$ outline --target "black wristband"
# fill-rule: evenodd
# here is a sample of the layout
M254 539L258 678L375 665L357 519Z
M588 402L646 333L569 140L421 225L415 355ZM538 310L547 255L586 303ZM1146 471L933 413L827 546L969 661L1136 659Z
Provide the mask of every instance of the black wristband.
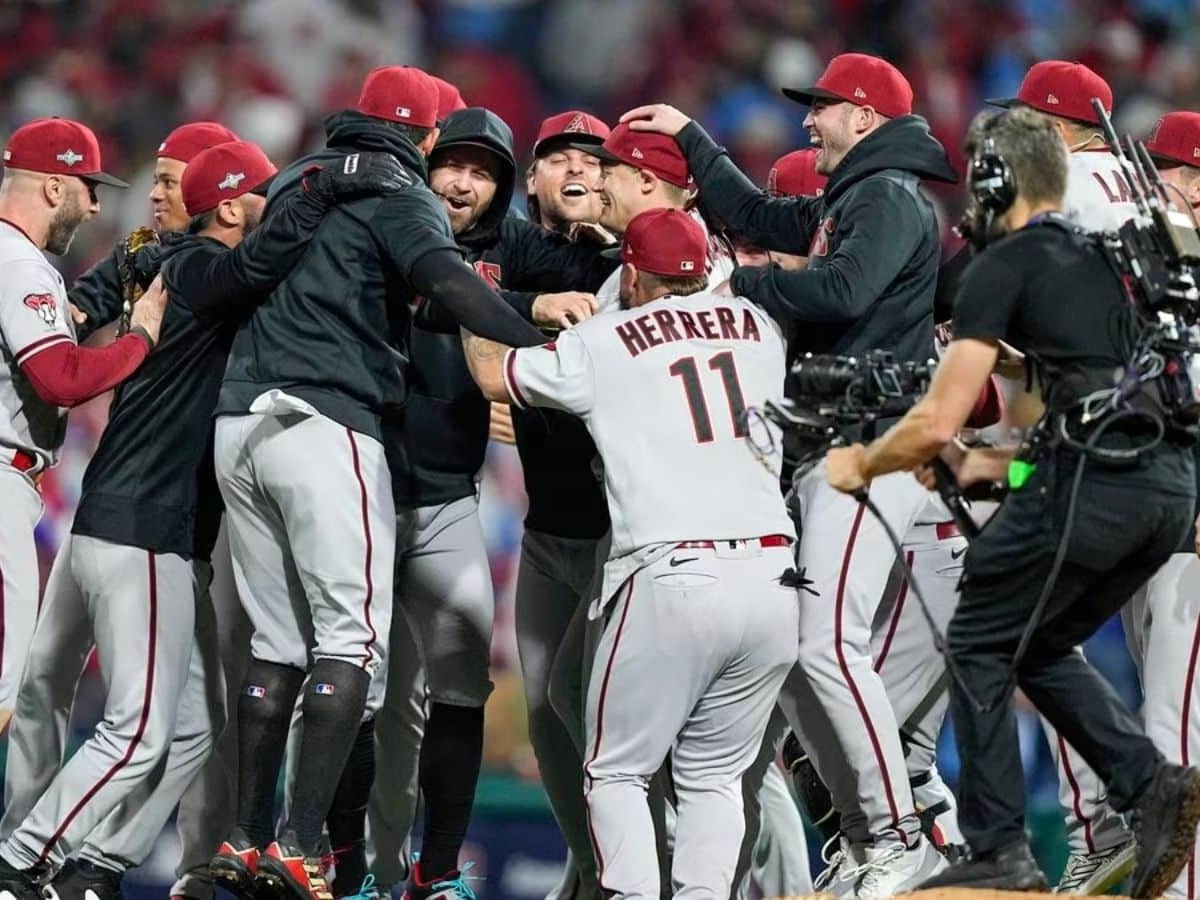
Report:
M144 326L138 325L132 327L128 333L131 334L136 334L142 337L147 342L149 350L153 350L156 346L156 342L151 336L148 330Z

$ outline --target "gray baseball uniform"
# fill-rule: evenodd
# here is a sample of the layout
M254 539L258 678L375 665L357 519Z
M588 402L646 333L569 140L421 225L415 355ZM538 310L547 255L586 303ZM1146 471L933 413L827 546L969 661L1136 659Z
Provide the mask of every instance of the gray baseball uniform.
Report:
M160 830L178 797L211 750L213 723L208 713L205 672L215 661L215 636L205 590L198 585L193 564L175 554L163 554L72 533L60 550L48 584L40 626L35 632L11 734L5 790L7 802L1 833L0 857L20 869L47 862L53 869L88 841L99 848L98 833L121 834L126 842L120 849L136 862L153 843L135 844ZM104 719L78 752L62 766L65 736L75 685L93 641L107 687ZM139 791L149 790L163 801L138 809ZM195 627L199 608L203 608L200 628ZM126 804L115 820L109 815Z
M1171 763L1193 766L1200 753L1200 700L1197 696L1197 663L1200 657L1200 559L1192 551L1173 555L1121 612L1131 653L1138 663L1144 695L1143 718L1147 734ZM1195 849L1189 862L1165 896L1193 898L1197 896L1200 860L1200 850Z
M34 529L42 513L42 504L32 478L56 462L66 425L66 411L40 399L19 366L46 348L75 341L63 278L20 228L0 219L0 266L5 274L0 290L0 492L6 501L0 505L0 717L6 718L14 707L18 687L37 617L39 578Z
M679 804L672 875L674 892L729 894L742 835L741 779L756 755L782 679L796 658L797 592L780 584L793 531L778 494L777 480L748 452L741 415L746 397L771 396L784 376L784 344L777 326L747 300L702 294L658 299L648 306L601 316L580 324L546 347L511 351L505 363L507 390L517 406L550 406L582 417L604 461L612 528L612 549L594 616L607 618L587 690L585 789L602 889L624 896L659 897L659 870L651 817L644 797L650 779L669 755ZM703 485L737 484L737 492L724 497Z

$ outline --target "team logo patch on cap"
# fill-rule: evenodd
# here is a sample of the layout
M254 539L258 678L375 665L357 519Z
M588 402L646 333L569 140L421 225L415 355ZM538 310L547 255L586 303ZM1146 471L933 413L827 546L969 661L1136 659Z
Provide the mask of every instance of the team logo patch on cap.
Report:
M245 689L246 696L260 699L266 696L266 691L264 687L256 685L248 685Z
M319 683L314 686L314 693L322 695L333 695L335 692L335 685L328 683Z
M1193 150L1193 158L1200 159L1200 147L1194 147Z
M236 173L228 172L225 177L218 185L218 190L237 190L241 182L246 176L244 172Z
M691 260L684 260L680 262L680 271L691 272L695 270L695 262Z
M860 87L856 87L854 92L854 96L859 99L866 99L867 95L865 91Z
M65 152L57 155L56 159L62 162L69 167L73 167L77 163L83 160L85 156L75 153L72 149L68 148Z
M576 113L568 123L563 130L564 133L590 133L585 119L582 113Z
M396 106L395 115L401 118L411 118L412 114L411 108Z
M1059 105L1060 101L1057 96L1051 93L1047 95L1046 103L1052 105Z

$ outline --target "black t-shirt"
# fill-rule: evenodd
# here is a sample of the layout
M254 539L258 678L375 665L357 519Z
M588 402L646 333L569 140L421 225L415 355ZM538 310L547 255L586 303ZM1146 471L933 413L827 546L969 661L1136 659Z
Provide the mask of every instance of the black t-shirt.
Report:
M1137 330L1136 317L1117 276L1097 247L1057 215L1046 216L989 246L968 264L954 303L954 339L1004 340L1034 360L1048 408L1063 409L1092 391L1112 386L1114 371L1125 364L1133 348ZM1114 471L1092 466L1093 477L1134 478L1172 492L1191 493L1195 485L1190 450L1185 441L1168 440L1131 469ZM1145 436L1139 432L1129 437L1116 433L1100 442L1107 447L1141 443Z

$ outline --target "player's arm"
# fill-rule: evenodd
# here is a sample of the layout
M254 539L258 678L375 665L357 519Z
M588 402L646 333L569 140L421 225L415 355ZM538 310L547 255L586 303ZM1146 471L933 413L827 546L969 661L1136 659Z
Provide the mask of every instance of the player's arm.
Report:
M572 288L593 294L620 264L619 260L603 256L604 245L588 241L576 243L527 221L511 217L502 223L501 246L505 259L505 284L517 290L552 294Z
M119 272L120 243L110 253L102 258L75 280L68 294L69 302L87 318L76 321L76 338L82 342L96 330L118 319L122 312L124 299L123 288Z
M304 177L299 188L271 204L262 223L231 251L213 254L191 252L181 256L180 263L165 266L171 269L168 285L180 285L179 297L185 297L190 309L201 315L227 315L242 312L246 302L259 300L283 280L303 255L325 214L339 203L379 194L401 191L411 186L413 181L394 157L386 153L361 153L356 167L346 167L338 160Z
M14 348L14 359L40 398L47 403L64 407L76 406L114 387L134 372L145 359L157 340L167 296L160 280L156 280L135 309L130 332L102 348L81 348L61 323L47 325L43 319L37 327L22 319L22 310L9 302L4 302L3 332ZM26 297L45 296L36 292Z
M705 207L714 213L733 230L765 249L791 253L802 253L807 250L821 219L824 203L818 199L800 198L772 198L762 191L735 166L725 149L717 144L699 124L678 110L664 104L638 107L624 114L620 121L629 123L631 129L655 131L675 137L688 162L689 169L698 186Z
M484 396L494 402L509 402L523 409L531 407L547 407L583 416L591 410L595 387L594 368L586 346L576 330L564 332L556 341L535 347L513 348L479 337L464 328L463 335L464 355L471 373Z
M860 185L836 226L840 233L838 245L826 264L797 271L774 266L737 268L730 279L731 291L760 305L777 319L829 323L850 323L864 315L911 258L924 232L915 200L902 189L879 178Z

